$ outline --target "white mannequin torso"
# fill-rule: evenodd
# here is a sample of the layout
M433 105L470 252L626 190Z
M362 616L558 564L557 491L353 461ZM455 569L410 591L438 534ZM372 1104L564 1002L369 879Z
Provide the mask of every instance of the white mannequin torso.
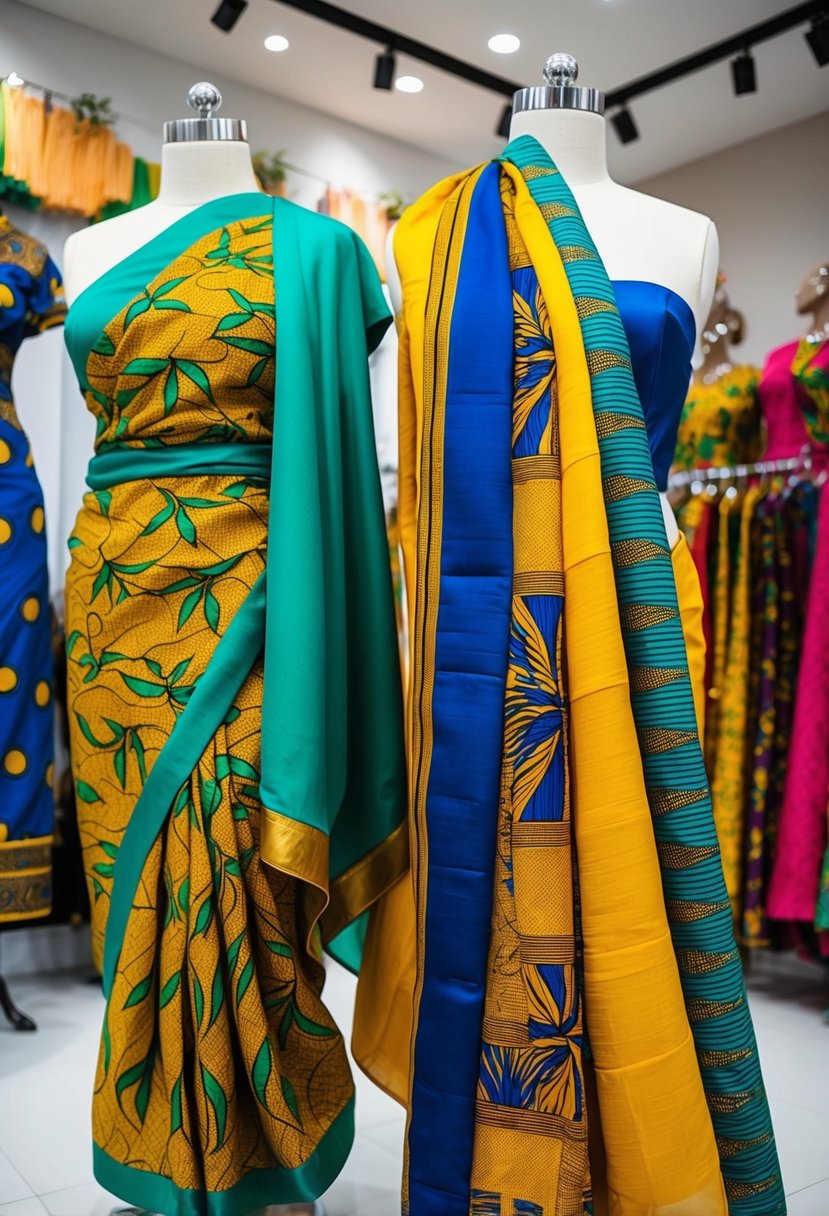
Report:
M164 144L162 149L160 193L156 200L138 209L73 234L66 242L63 255L63 275L67 301L71 304L82 291L112 267L187 213L205 202L231 194L262 191L253 171L248 143L240 141L194 141Z
M603 117L587 111L552 109L521 112L513 117L510 139L529 134L548 150L571 188L611 279L649 281L671 289L684 299L694 313L697 335L694 363L701 360L700 336L713 299L719 260L719 247L715 224L705 216L615 183L609 175L606 154L606 124ZM387 280L395 313L402 311L402 287L394 258L393 231L389 238L386 263ZM663 493L663 514L672 546L679 536L673 512Z

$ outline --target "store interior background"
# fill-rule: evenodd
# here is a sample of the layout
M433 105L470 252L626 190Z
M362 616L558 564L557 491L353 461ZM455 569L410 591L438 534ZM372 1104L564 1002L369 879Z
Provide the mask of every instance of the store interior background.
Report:
M502 98L400 57L399 69L417 72L426 86L419 95L377 92L370 86L378 47L268 0L253 0L230 35L209 24L216 0L0 0L0 78L12 72L72 96L87 91L112 98L118 136L148 161L159 160L162 122L186 114L186 91L195 80L211 79L225 96L221 114L247 119L252 149L285 150L288 159L316 177L289 173L288 197L314 208L326 181L372 197L397 190L409 201L445 175L497 154ZM755 49L758 92L735 98L727 62L713 66L632 103L641 139L624 147L608 130L609 167L616 180L709 215L717 225L730 300L747 318L746 340L734 353L741 362L761 363L766 353L804 330L792 299L805 272L829 255L829 67L819 70L798 28ZM46 927L0 934L0 970L15 982L15 994L41 1022L35 1067L25 1061L32 1045L0 1030L0 1216L76 1216L109 1211L109 1200L91 1183L86 1112L100 1015L99 992L62 973L88 960L84 932ZM790 7L772 0L533 0L355 0L348 8L523 84L539 83L543 60L554 50L572 51L580 62L580 82L609 90ZM792 1216L829 1214L829 1030L821 1020L826 993L818 970L787 961L761 960L752 984L767 1000L756 1013ZM67 561L65 541L80 500L93 431L65 355L60 330L24 345L15 366L15 394L45 492L52 589L59 588ZM390 1216L395 1211L403 1114L367 1084L361 1088L359 1144L328 1205L329 1215ZM378 441L383 464L395 462L394 335L385 342L374 370ZM13 220L46 242L59 263L64 240L82 221L7 208ZM344 974L332 972L330 998L340 1024L347 1020L352 988ZM519 54L499 57L486 50L487 37L504 28L522 37ZM262 45L269 33L283 33L292 44L285 54L271 55Z

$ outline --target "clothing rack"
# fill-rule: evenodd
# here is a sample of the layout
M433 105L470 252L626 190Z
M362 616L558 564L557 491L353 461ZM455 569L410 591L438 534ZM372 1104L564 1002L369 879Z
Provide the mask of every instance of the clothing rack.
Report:
M71 105L75 99L68 94L23 77L15 72L10 72L4 79L8 87L35 90L44 94L47 114L54 99L58 99ZM328 189L333 188L334 183L329 179L317 173L285 161L285 168L289 171L319 182ZM130 122L144 127L148 126L146 120L134 119L127 115L116 113L115 118L126 117Z
M715 466L697 469L683 470L671 475L668 482L668 490L681 489L698 482L711 483L728 480L741 480L753 476L759 476L798 471L809 472L812 467L811 449L805 445L798 456L773 460L763 460L732 466Z

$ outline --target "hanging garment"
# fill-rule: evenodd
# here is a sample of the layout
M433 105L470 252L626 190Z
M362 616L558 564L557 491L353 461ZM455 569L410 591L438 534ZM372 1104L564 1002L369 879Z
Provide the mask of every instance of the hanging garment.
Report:
M730 369L711 383L693 383L690 389L682 411L674 457L674 467L681 470L714 466L733 466L758 460L763 449L763 429L757 394L760 369L749 365L738 365Z
M739 917L742 905L742 877L745 831L745 762L750 664L751 596L751 522L762 491L756 486L744 493L722 501L728 505L725 523L733 516L739 527L737 539L727 636L727 649L717 701L717 724L718 736L712 773L712 791L715 822L723 860L724 875L735 918ZM725 577L731 581L731 560Z
M829 500L824 490L821 494L814 559L805 620L805 630L784 801L780 819L777 850L769 895L769 915L777 919L812 923L820 886L821 868L827 845L827 790L829 786L829 749L825 743L829 734L829 631L826 627L826 605L829 592ZM803 415L810 439L822 457L829 444L829 341L816 346L802 340L792 362L793 388L803 409Z
M390 321L375 271L360 241L342 226L280 199L241 193L201 205L96 280L72 305L67 343L98 433L87 493L73 533L67 587L68 670L73 764L93 919L93 940L107 999L93 1110L95 1173L101 1184L136 1206L174 1216L196 1211L231 1216L273 1203L316 1197L329 1186L347 1158L353 1135L353 1086L342 1038L323 1002L320 945L357 970L368 908L406 869L405 782L398 648L366 362Z
M405 214L394 245L403 284L400 512L413 643L409 730L417 918L415 1016L404 1200L412 1216L517 1210L567 1214L590 1210L622 1214L784 1212L785 1204L732 930L697 731L671 560L628 345L611 285L567 187L539 144L526 138L509 145L505 160L440 184ZM376 1065L383 1050L358 1028L354 1048Z
M4 590L0 602L0 923L45 916L51 909L51 855L54 825L52 679L48 574L43 497L27 440L17 416L10 387L14 358L23 340L61 323L65 314L59 273L44 247L0 215L0 576Z

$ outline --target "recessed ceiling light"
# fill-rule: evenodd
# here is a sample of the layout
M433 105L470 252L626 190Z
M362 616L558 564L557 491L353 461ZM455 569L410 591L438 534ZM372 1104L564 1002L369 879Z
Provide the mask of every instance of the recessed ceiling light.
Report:
M290 44L288 39L284 36L275 34L266 38L264 42L266 49L273 52L282 52L288 49Z
M422 91L424 87L424 82L418 77L410 75L405 75L397 78L395 82L395 87L400 91L413 94Z
M516 35L504 33L505 34L497 34L491 37L488 42L489 49L500 54L510 54L516 52L521 46L520 40Z

